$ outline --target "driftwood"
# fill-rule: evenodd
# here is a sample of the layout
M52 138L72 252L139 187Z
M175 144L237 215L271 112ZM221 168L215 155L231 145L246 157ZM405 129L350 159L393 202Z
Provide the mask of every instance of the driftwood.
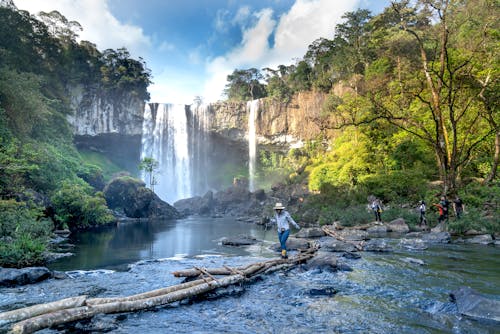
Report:
M254 263L240 268L232 268L225 266L221 268L195 268L183 271L179 271L172 273L177 277L200 277L193 281L125 297L99 298L88 298L84 295L44 304L37 305L8 312L0 313L0 325L17 321L12 327L12 333L32 333L39 330L79 320L90 318L97 314L106 314L138 311L175 302L206 293L215 289L243 282L256 275L282 269L288 268L304 262L313 257L318 248L312 247L289 259L275 259L263 262Z
M331 230L324 226L322 229L325 233L326 234L341 241L349 243L353 245L357 250L362 251L363 249L363 242L359 243L351 240L348 240L338 234L334 231Z

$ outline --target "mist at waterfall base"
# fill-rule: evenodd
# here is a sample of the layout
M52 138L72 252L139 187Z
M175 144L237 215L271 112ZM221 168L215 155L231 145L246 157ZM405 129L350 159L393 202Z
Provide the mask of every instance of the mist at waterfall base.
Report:
M213 112L209 105L199 104L188 105L151 103L146 105L144 116L142 142L141 159L152 158L159 163L154 190L158 196L169 203L173 203L180 199L203 195L210 190L219 190L231 184L234 172L248 163L245 150L225 142L214 133L210 132L211 121ZM143 173L142 178L147 183L147 176Z

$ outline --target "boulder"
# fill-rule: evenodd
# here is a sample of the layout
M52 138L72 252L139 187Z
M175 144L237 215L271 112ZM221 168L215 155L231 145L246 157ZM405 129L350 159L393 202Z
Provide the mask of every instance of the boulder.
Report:
M336 234L340 237L346 240L355 241L357 241L368 240L369 238L368 232L362 230L352 229L347 229L347 228L342 230L336 231Z
M388 227L385 225L375 225L366 229L366 231L370 237L376 237L385 236L388 232Z
M328 237L330 238L325 238L321 240L320 241L320 245L323 250L331 252L356 252L357 250L355 246L351 243L350 243L332 238Z
M403 218L398 218L388 223L388 229L390 232L401 233L407 233L410 231L409 226L408 226Z
M334 295L338 292L334 287L326 287L322 288L312 288L308 290L308 294L311 296L322 296L320 297L328 296L330 297Z
M462 287L451 293L451 296L457 305L458 310L461 314L478 320L482 320L498 322L500 323L500 300L489 298L483 295L469 287Z
M221 242L223 244L221 245L236 246L245 246L252 245L258 242L259 241L255 238L250 236L240 236L236 237L228 238L223 238Z
M309 243L307 240L291 237L287 239L286 245L288 250L306 249L309 247ZM275 244L274 244L272 248L278 252L281 248L279 243Z
M299 238L315 238L322 237L326 235L324 231L322 229L312 227L314 228L304 228L294 235L294 237Z
M180 213L173 207L159 198L151 189L146 188L144 183L140 180L127 176L121 176L114 179L108 183L104 189L104 195L108 205L112 210L123 211L127 217L134 218L160 218L173 219L181 217Z
M392 247L388 244L386 240L382 239L372 239L368 241L365 244L363 249L366 251L373 252L389 252L393 251Z
M328 252L324 252L320 251L311 259L306 262L303 266L306 270L311 270L332 271L338 271L338 264L337 257Z
M421 265L425 265L425 262L423 260L419 259L412 258L408 257L404 258L402 258L402 261L406 263L413 264Z
M474 244L480 244L485 245L494 244L494 241L491 235L489 234L484 234L482 235L478 235L471 238L469 238L465 239L465 243Z
M423 241L429 243L433 244L444 243L450 243L451 239L451 237L450 233L446 232L433 232L429 233L423 233L421 237Z
M12 286L30 284L36 283L52 277L52 272L48 268L44 267L28 267L20 269L10 268L0 268L0 286Z

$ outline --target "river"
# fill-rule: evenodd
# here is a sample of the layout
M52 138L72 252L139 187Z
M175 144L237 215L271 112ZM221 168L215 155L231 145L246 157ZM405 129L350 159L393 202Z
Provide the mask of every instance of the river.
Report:
M133 314L100 316L95 323L104 323L112 333L335 333L500 333L499 324L480 322L461 316L448 294L462 286L469 286L494 299L500 299L500 249L496 247L462 244L435 245L423 251L412 251L399 247L397 240L390 240L396 251L388 253L361 253L361 259L342 259L353 271L331 272L299 268L267 275L251 283L227 289L222 293L209 295L207 299L193 300ZM202 219L193 218L184 220L121 225L97 231L84 232L74 236L76 256L53 263L52 269L69 271L70 278L59 280L49 280L33 285L0 289L0 311L82 294L93 296L107 296L128 295L179 283L181 279L173 277L172 271L198 266L211 267L242 265L278 255L267 248L276 239L275 232L252 224L221 219ZM228 247L220 245L221 238L241 234L251 235L267 242L246 248ZM48 333L79 331L77 326L41 331ZM408 258L423 260L424 265L406 262Z

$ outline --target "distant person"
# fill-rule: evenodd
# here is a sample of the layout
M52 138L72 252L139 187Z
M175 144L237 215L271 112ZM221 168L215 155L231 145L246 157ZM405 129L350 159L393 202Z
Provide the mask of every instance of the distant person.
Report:
M374 199L371 205L371 208L374 213L376 222L382 222L381 217L382 207L381 209L380 203L378 199Z
M462 200L457 196L456 197L453 203L454 205L454 209L456 217L456 219L460 219L463 213L464 209L464 205Z
M420 216L420 226L423 227L421 226L427 227L426 210L426 204L424 200L422 200L419 202L419 206L418 208Z
M439 211L438 223L443 223L447 221L448 217L448 208L449 204L445 197L443 196L442 196L438 204L432 204L437 207Z
M285 259L288 258L287 253L286 242L289 236L290 231L290 227L289 223L290 223L299 230L300 226L296 223L288 212L284 210L286 208L280 203L276 203L273 209L275 210L275 216L271 219L271 223L275 224L277 225L278 237L280 243L281 249L281 257Z

